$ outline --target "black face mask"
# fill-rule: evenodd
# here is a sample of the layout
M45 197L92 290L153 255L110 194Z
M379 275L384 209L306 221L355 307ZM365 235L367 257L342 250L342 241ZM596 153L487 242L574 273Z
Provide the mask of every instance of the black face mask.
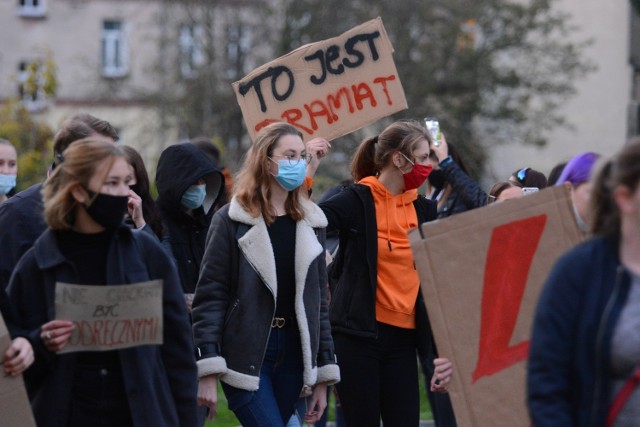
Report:
M428 177L429 183L433 186L439 189L442 189L445 185L447 181L445 175L443 171L439 169L434 169Z
M123 222L124 216L127 211L128 201L128 196L116 196L100 193L95 193L85 188L90 198L94 201L89 205L84 205L85 209L93 220L108 230L112 230L116 228Z

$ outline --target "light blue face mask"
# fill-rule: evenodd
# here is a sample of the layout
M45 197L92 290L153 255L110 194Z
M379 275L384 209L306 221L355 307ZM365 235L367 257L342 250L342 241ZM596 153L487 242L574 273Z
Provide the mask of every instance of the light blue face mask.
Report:
M306 174L306 163L304 160L300 160L297 164L293 165L290 164L289 160L284 159L277 162L278 166L278 173L275 177L276 180L285 190L290 191L294 190L300 186L304 181Z
M181 203L188 208L193 209L200 207L203 203L205 198L206 192L206 184L202 184L200 185L193 185L188 188L183 195L181 199Z
M16 186L16 175L4 174L0 174L0 195L4 195L8 193L12 189Z

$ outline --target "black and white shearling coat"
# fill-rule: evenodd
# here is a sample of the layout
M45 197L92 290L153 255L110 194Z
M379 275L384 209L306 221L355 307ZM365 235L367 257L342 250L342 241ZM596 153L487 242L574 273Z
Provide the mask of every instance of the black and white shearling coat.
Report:
M276 305L277 285L275 259L266 224L262 217L252 217L235 199L215 214L208 234L205 253L193 304L193 329L196 348L199 353L198 372L200 377L217 373L221 381L243 390L257 390L259 386L259 375L270 332ZM341 377L335 358L328 314L327 279L324 245L327 220L321 209L311 201L301 200L306 215L296 226L295 271L295 310L302 346L304 392L320 382L337 383Z

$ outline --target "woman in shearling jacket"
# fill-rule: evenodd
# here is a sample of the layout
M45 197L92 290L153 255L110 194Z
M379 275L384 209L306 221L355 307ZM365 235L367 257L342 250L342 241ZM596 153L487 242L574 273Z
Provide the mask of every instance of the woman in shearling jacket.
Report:
M339 381L340 375L335 360L327 309L327 282L324 249L326 218L320 209L306 198L300 186L305 178L307 158L301 134L289 124L278 123L266 127L258 136L247 156L237 181L235 195L231 203L215 214L207 239L207 245L193 306L193 327L200 380L198 394L200 404L210 407L210 418L215 414L217 403L217 382L220 378L230 408L244 426L284 426L291 416L300 395L312 395L305 418L310 424L318 420L326 406L326 386Z

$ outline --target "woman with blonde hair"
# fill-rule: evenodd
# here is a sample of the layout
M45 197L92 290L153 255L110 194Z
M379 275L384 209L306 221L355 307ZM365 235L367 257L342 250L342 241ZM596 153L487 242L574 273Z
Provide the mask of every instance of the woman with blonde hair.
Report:
M187 314L173 264L155 239L146 233L134 231L123 223L129 197L130 174L125 155L121 149L112 143L84 138L71 144L63 153L64 159L43 186L44 214L48 228L17 264L8 288L11 305L15 310L15 324L19 328L28 332L36 354L34 365L26 372L26 384L37 424L42 427L105 425L130 426L196 426L196 369ZM162 279L163 344L138 346L124 349L59 353L68 343L75 329L73 321L55 319L55 295L57 282L96 286L132 284Z
M244 426L284 426L291 417L300 395L311 396L304 419L310 423L318 421L326 406L326 386L341 379L334 354L327 309L327 282L324 250L326 218L320 209L309 200L303 186L308 158L300 132L289 124L277 123L264 128L247 154L236 181L234 195L230 203L215 214L209 231L206 250L193 304L193 329L198 358L199 382L198 397L200 404L209 407L211 417L215 415L217 402L217 383L220 379L230 408Z

